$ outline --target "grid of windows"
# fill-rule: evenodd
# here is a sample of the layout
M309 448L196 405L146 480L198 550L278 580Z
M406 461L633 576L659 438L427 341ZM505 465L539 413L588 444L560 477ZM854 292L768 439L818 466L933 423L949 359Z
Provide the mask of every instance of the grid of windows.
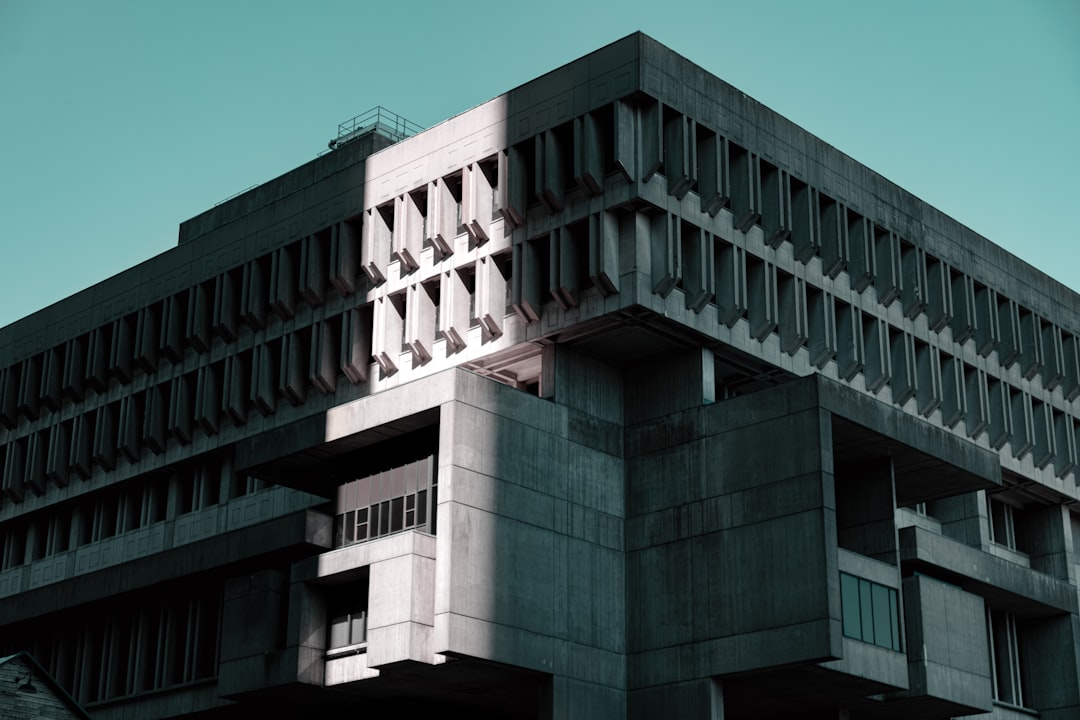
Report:
M222 590L220 582L200 578L191 589L178 587L143 592L93 608L81 607L42 621L15 626L0 639L0 656L26 648L68 693L81 703L108 701L209 679L216 676L220 633Z
M846 573L840 573L841 582L843 634L848 637L896 651L901 651L899 620L898 594L896 590Z
M344 484L338 488L335 518L335 548L410 529L424 529L435 534L435 510L437 503L437 464L433 455L417 461Z
M1010 613L988 608L986 614L987 632L992 673L993 697L997 701L1021 707L1025 706L1025 686L1022 670L1020 637L1018 633L1016 617Z
M232 499L259 492L273 485L270 481L248 474L223 471L221 458L205 456L198 461L185 463L141 476L121 484L108 487L87 496L78 503L64 503L53 505L30 516L6 522L0 528L0 572L159 523L173 517L204 509L224 501L225 495ZM170 486L175 487L175 506L171 517L168 509Z

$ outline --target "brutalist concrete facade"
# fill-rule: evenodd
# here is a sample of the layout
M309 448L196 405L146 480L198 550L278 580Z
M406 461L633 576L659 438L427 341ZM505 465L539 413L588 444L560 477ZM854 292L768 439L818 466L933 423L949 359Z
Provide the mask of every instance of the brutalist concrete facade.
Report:
M515 718L818 718L1077 717L1080 712L1080 490L1080 297L644 35L632 35L406 140L370 127L313 161L182 224L178 247L0 331L0 653L28 649L95 718L280 715L333 711L425 717L432 711Z

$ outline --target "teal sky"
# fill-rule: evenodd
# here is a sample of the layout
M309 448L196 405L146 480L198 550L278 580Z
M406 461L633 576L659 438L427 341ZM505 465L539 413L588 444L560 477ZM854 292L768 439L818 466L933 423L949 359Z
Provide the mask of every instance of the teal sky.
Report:
M177 224L241 190L311 160L336 133L337 124L379 103L425 127L445 119L639 28L1075 290L1080 288L1080 3L1075 0L937 0L596 2L420 1L413 2L127 1L0 0L0 327L176 245Z

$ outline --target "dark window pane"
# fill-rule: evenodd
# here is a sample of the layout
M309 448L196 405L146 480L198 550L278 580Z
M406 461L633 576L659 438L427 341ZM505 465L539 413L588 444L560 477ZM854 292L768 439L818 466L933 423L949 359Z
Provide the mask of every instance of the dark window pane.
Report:
M842 573L840 576L841 582L843 634L852 638L861 639L860 607L858 585L858 579L853 576Z
M367 523L368 509L364 508L356 511L356 540L361 541L367 539L368 535L368 527Z
M899 628L898 595L895 590L890 590L889 595L892 642L892 649L896 651L901 651Z
M396 532L402 530L403 526L403 497L397 497L391 503L391 531Z
M866 642L873 643L875 638L874 633L873 622L871 588L871 583L860 578L859 583L860 607L860 612L862 631L862 640Z
M349 615L343 615L331 618L330 623L330 628L329 647L334 648L343 647L349 644Z
M892 623L890 617L889 588L876 584L872 584L874 636L878 645L891 648L892 642Z
M425 525L427 518L427 491L421 491L417 493L418 503L417 525Z
M345 514L344 525L344 542L349 543L354 542L354 531L355 525L354 512L350 511Z

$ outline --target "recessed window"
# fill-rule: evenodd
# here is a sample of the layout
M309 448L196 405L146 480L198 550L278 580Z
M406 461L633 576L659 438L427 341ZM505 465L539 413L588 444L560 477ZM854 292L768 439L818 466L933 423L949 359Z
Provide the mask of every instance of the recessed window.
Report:
M360 646L366 643L368 600L368 581L366 576L363 580L329 588L327 596L327 626L328 630L327 645L328 652Z
M990 541L1014 551L1025 552L1026 548L1021 530L1023 525L1023 510L1001 499L987 495L987 512L989 520Z
M988 641L992 673L993 697L997 701L1023 707L1025 706L1025 686L1021 650L1020 636L1017 629L1017 618L1012 614L987 607L986 616Z
M843 634L848 637L896 651L900 651L898 595L896 590L846 573L841 573L842 612Z
M437 486L437 468L434 455L414 462L347 483L339 487L335 521L334 545L338 547L409 529L419 529L434 534L434 514Z

